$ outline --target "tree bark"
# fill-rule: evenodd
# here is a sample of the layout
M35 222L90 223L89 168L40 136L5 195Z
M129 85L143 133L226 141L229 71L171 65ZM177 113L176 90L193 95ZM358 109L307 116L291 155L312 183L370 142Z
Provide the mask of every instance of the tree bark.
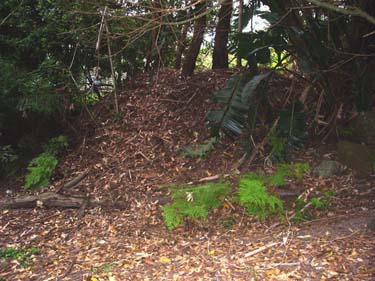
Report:
M14 198L7 198L0 201L0 210L6 208L13 209L30 208L34 208L38 206L47 208L51 208L55 207L60 208L81 208L85 203L89 207L107 207L121 209L127 209L129 206L127 202L113 202L109 200L95 200L86 198L69 196L59 194L52 192L47 192L39 195L32 196L26 196Z
M189 24L187 23L188 24L184 24L181 31L181 37L178 43L178 46L176 54L175 69L179 69L181 68L182 56L184 53L186 48L187 42L187 33L189 28Z
M242 33L243 25L243 10L244 2L243 0L239 0L239 4L238 25L238 34L240 34ZM239 57L237 57L237 67L242 67L242 59Z
M204 33L206 25L206 15L201 14L206 12L207 5L207 1L203 1L197 5L195 15L198 16L194 24L194 31L192 41L190 45L189 49L185 58L182 70L182 76L186 77L193 75L196 62L204 37Z
M216 28L214 44L213 58L213 62L212 69L228 68L228 40L230 28L230 23L232 11L233 0L224 0L220 8L218 15L218 22Z
M150 35L151 39L150 43L150 47L146 56L145 71L145 72L149 72L156 65L157 67L159 60L159 55L157 51L158 45L158 36L160 32L160 26L157 28L153 28ZM156 1L150 0L148 4L149 4L150 11L152 12L152 19L155 23L156 22L161 19L160 18L161 16L160 12L155 12L161 9L161 4L159 0Z

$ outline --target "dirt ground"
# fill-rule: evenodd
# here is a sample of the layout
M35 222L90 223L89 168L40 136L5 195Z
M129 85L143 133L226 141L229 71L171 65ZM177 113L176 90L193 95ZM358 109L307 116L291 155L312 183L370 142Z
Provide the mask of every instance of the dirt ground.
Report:
M221 71L202 72L187 80L179 78L175 70L164 70L154 77L155 82L151 84L147 76L139 77L136 83L122 92L119 101L122 114L114 114L111 97L90 109L71 126L76 129L70 133L73 142L69 151L62 157L51 186L31 193L59 190L61 194L126 202L128 207L121 210L110 208L52 209L42 207L23 210L0 210L0 247L35 248L39 250L26 265L17 260L0 260L0 280L233 280L375 280L375 181L373 177L362 179L356 178L353 172L345 169L338 175L325 179L307 175L301 183L289 182L290 186L298 185L298 192L334 190L328 209L312 211L311 220L296 222L274 218L262 221L248 215L239 205L229 204L212 212L206 221L190 221L172 231L167 229L162 217L161 207L169 200L167 187L174 183L187 184L208 176L229 174L227 181L233 182L236 176L233 170L242 158L241 142L223 138L212 153L203 158L187 158L180 156L180 148L193 143L201 143L210 136L204 121L207 109L217 106L211 100L213 92L223 87L231 72ZM315 146L296 153L294 161L309 162L313 167L325 157L334 157L334 154L319 155ZM250 165L242 165L240 173L261 169L267 171L274 169L264 164L265 151L261 151L256 160ZM14 189L14 197L24 194L21 180L0 187L0 196L5 197L6 188ZM287 92L291 82L286 78L276 77L271 83L282 94ZM63 185L84 172L89 175L76 186L63 189ZM293 211L291 207L285 217L290 217Z

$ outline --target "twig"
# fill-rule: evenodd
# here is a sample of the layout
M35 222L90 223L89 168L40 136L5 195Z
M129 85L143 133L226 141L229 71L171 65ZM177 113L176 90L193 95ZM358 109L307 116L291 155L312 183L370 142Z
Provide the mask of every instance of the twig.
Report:
M258 268L258 270L269 270L276 267L285 267L298 266L302 264L299 262L288 262L286 263L273 263L269 265L271 266L267 267Z
M111 51L109 33L108 24L105 18L106 14L106 11L107 7L106 7L103 15L105 28L106 32L107 46L108 50L109 62L110 60L111 73L113 81L113 86L115 101L115 107L116 113L119 113L119 108L117 95L116 80L115 72L112 57L112 53Z
M217 175L206 177L199 179L198 182L206 182L213 181L219 179L220 175L217 174Z
M85 210L88 205L89 201L89 197L87 197L85 201L82 204L79 210L78 209L78 214L77 218L78 224L69 232L65 238L65 241L69 240L73 233L79 229L82 224L82 219L85 214Z
M56 280L62 280L69 275L73 268L76 263L77 259L77 257L75 256L68 267L65 273Z
M250 166L254 160L260 150L264 147L268 140L268 138L270 134L276 126L279 120L279 116L274 122L273 126L271 128L267 134L260 143L257 144L252 151L252 152L248 160L246 162L247 153L242 157L237 165L233 170L239 169L245 162Z
M318 0L310 0L310 2L320 7L337 12L342 14L356 16L361 17L369 22L373 24L375 24L375 17L374 17L362 10L357 7L351 6L349 6L345 8L339 7L335 5L326 2L322 2Z
M70 181L68 182L64 185L57 189L56 192L57 193L61 192L62 189L65 189L73 187L83 180L88 174L88 172L85 172L81 174L74 178Z
M280 244L280 242L273 242L269 244L261 247L257 249L252 251L245 254L244 257L250 257L255 255L259 253L272 247Z

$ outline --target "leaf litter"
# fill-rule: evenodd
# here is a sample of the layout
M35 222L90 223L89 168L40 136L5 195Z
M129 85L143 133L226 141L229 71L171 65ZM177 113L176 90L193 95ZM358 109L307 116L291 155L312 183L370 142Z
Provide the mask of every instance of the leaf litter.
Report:
M175 70L162 70L154 84L149 84L147 75L141 76L121 94L119 102L123 115L115 120L111 112L109 99L90 109L95 122L88 116L83 116L74 125L79 132L72 150L60 160L56 178L49 190L56 190L69 195L87 196L129 202L129 209L123 210L94 208L83 210L84 214L80 216L80 210L64 209L1 210L0 233L0 247L37 248L40 252L32 256L26 267L16 260L0 260L0 280L145 280L375 280L375 213L374 206L375 190L374 181L357 181L349 171L344 175L323 179L306 176L298 189L318 192L322 187L336 191L327 210L315 211L313 220L296 223L272 219L260 221L245 214L241 208L229 202L222 208L211 213L205 222L189 221L173 231L167 230L161 214L161 206L169 201L167 186L176 183L187 183L228 173L240 160L240 144L223 138L213 152L203 158L187 158L179 156L180 149L188 145L202 143L210 137L204 125L205 112L217 106L211 102L211 93L223 87L231 71L202 72L187 80L180 79ZM87 175L78 185L61 190L64 184L84 171ZM315 162L314 149L298 153L299 159L311 163ZM276 92L289 82L277 77L273 84ZM243 170L262 167L261 161Z

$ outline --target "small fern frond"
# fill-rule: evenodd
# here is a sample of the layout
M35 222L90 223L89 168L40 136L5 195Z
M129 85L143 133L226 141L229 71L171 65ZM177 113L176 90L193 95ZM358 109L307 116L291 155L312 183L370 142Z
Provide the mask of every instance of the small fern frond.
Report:
M240 180L240 187L238 192L240 200L240 204L244 206L250 214L254 215L260 218L260 219L264 219L269 216L276 213L281 214L283 209L283 205L281 200L275 196L268 194L264 185L262 181L258 180L250 179L246 177Z
M180 225L186 217L195 218L206 218L210 209L219 207L224 197L228 195L230 191L229 185L224 183L211 183L207 184L179 189L170 189L173 200L173 203L170 204L163 207L163 216L167 226L169 229L173 229Z
M183 148L180 154L181 156L186 157L191 157L196 158L205 156L214 149L216 142L217 144L218 138L216 137L210 137L205 143L197 145L189 145Z

